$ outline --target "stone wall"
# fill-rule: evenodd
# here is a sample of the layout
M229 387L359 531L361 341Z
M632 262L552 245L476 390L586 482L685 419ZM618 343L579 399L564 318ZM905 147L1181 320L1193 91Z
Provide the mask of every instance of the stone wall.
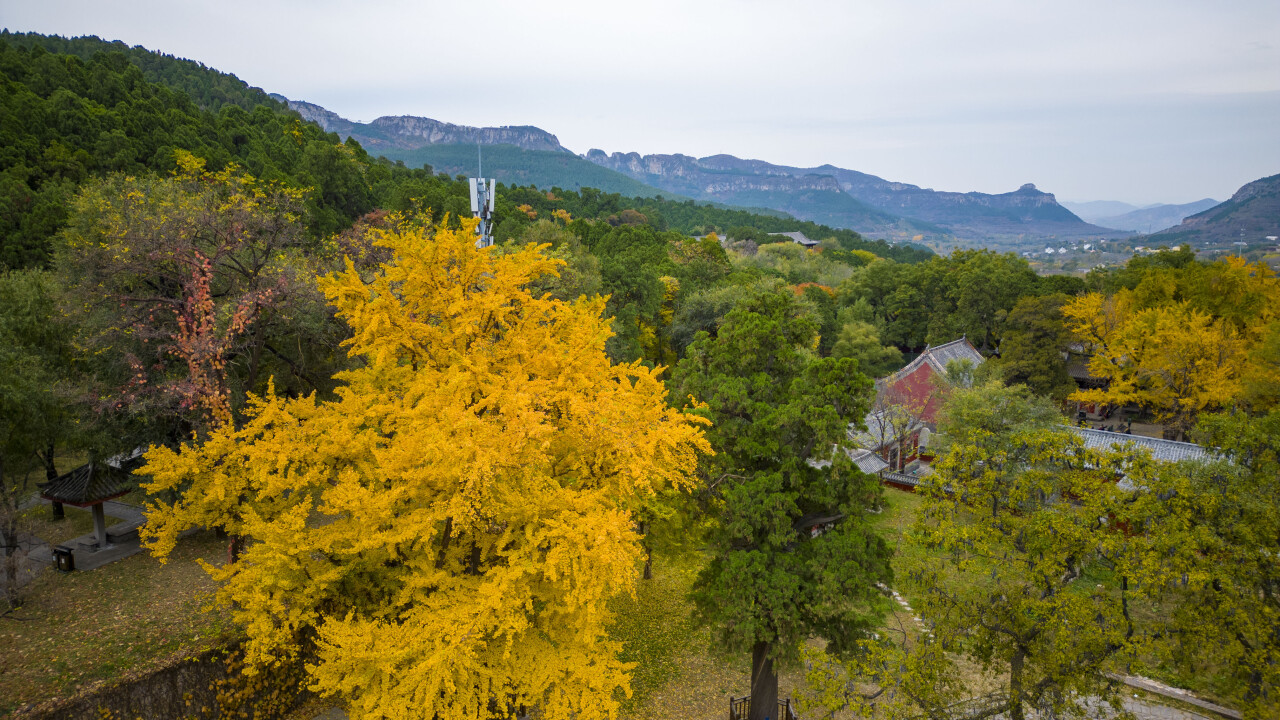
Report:
M301 661L285 666L266 668L251 676L243 673L242 653L237 645L230 645L178 660L172 664L138 677L99 687L69 700L43 705L29 712L17 715L24 720L171 720L202 720L229 717L263 720L281 717L302 702L308 694L303 688L305 672Z

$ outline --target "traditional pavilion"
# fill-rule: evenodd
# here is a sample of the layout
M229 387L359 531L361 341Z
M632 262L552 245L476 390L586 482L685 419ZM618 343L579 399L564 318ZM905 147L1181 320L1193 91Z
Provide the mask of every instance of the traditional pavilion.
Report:
M88 463L40 485L41 497L54 503L56 510L61 504L92 509L97 550L107 547L108 541L104 502L127 494L136 485L130 476L133 469L140 465L143 451L140 447L132 452L111 457L103 461Z

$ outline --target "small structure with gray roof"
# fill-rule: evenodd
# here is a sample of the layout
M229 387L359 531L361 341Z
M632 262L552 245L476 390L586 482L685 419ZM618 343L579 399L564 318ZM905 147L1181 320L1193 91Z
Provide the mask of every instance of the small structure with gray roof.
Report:
M45 483L39 485L41 497L54 503L91 508L94 524L97 550L106 548L109 543L103 503L126 494L136 486L129 473L142 464L143 448L137 448L133 452L114 456L104 461L90 462Z
M861 472L873 475L877 474L888 467L888 463L884 461L881 457L872 451L860 448L838 448L844 452ZM817 469L824 469L831 466L831 460L811 460L807 464Z
M809 238L799 231L781 232L768 233L772 236L780 236L789 238L793 242L799 244L805 247L813 247L819 245L819 241L813 240Z

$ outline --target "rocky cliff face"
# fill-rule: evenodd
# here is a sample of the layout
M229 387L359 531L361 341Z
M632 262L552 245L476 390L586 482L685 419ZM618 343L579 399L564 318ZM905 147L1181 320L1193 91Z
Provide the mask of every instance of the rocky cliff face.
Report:
M763 192L842 191L835 178L828 175L812 174L797 175L754 173L747 170L709 166L704 160L685 155L663 155L659 154L642 156L637 153L616 153L609 155L598 149L592 149L583 157L597 164L642 179L647 178L662 178L672 191L691 196L724 201L727 194L743 192ZM684 189L676 191L676 185Z
M286 103L306 120L317 123L328 132L335 132L344 138L353 137L368 149L393 147L404 149L413 149L436 144L509 144L528 150L539 150L569 153L553 134L532 126L474 127L454 124L416 116L382 116L367 124L352 122L318 105L302 101L291 100L279 95L272 95L276 99Z
M472 127L447 123L423 117L409 116L383 116L372 121L369 126L383 136L396 139L408 147L418 147L434 144L509 144L528 150L568 152L553 134L532 126Z
M289 108L299 113L304 120L318 124L327 132L335 132L341 134L348 134L356 124L320 106L308 102L291 100L279 94L272 94L271 97L287 104Z
M781 193L836 189L883 214L949 231L962 238L976 240L999 235L1039 234L1061 236L1095 236L1116 235L1115 231L1087 224L1057 203L1054 195L1040 191L1029 183L1012 192L1000 194L941 192L830 165L808 168L784 166L722 154L699 158L682 155L639 155L635 153L607 153L593 149L584 156L595 163L623 172L653 185L699 198L735 203L740 192L765 189ZM868 228L844 225L858 230L875 232Z

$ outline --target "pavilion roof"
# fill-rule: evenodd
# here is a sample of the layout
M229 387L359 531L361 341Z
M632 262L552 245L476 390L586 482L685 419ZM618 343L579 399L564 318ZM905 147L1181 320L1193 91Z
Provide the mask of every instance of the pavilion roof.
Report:
M131 471L140 464L143 450L139 448L130 453L123 453L99 462L85 464L39 486L42 498L75 506L88 506L123 495L133 489L136 483L131 479Z

